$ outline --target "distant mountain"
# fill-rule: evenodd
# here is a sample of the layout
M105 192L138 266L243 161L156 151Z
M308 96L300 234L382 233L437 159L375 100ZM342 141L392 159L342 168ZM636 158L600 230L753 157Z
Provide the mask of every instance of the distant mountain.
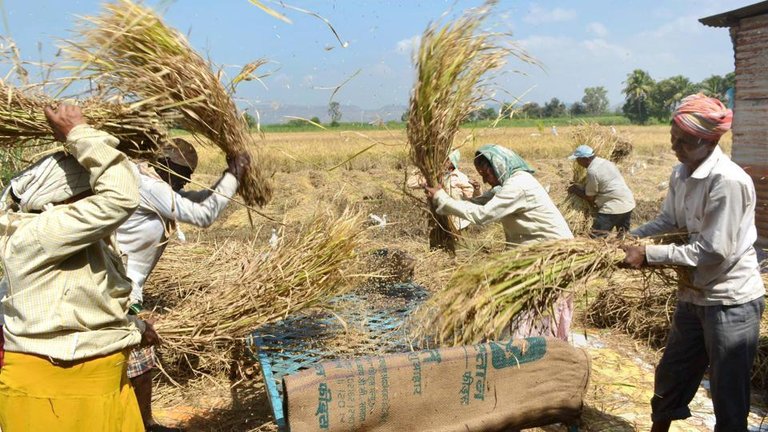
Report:
M276 103L261 103L250 107L247 111L254 115L254 110L258 111L261 125L285 123L295 117L310 119L316 116L324 123L330 122L327 106L311 105L292 105ZM389 105L374 109L366 109L353 105L341 105L340 110L342 115L341 122L363 122L367 123L379 121L400 121L402 115L408 107L400 105Z

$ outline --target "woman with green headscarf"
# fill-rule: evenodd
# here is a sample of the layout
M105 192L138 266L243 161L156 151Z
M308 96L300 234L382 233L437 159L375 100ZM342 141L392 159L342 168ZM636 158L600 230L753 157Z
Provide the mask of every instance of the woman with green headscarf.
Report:
M511 150L495 144L483 145L476 153L474 163L476 169L486 183L493 187L490 191L478 197L463 201L453 199L441 188L425 188L426 194L432 198L438 214L456 216L481 225L498 220L503 226L507 243L511 246L553 239L569 239L574 238L565 220L543 187L532 175L534 171L521 157ZM535 311L524 312L515 317L508 328L517 330L506 336L514 338L537 336L555 337L568 341L573 311L573 299L570 294L561 298L555 305L553 316L537 317Z
M426 193L431 197L439 214L456 216L481 225L496 221L501 223L505 232L506 242L513 246L550 239L567 239L573 236L565 220L543 187L532 175L534 171L521 157L511 150L495 144L483 145L476 153L474 163L476 169L486 183L493 187L489 192L469 200L455 200L441 188L426 188Z

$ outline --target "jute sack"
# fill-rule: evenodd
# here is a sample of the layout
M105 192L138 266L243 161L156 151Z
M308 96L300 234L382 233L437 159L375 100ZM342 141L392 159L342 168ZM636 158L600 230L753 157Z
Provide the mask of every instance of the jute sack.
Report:
M590 361L586 352L557 339L529 338L525 339L375 357L369 357L320 363L313 368L283 378L284 400L287 421L291 432L318 431L499 431L526 428L555 423L578 424L590 373Z

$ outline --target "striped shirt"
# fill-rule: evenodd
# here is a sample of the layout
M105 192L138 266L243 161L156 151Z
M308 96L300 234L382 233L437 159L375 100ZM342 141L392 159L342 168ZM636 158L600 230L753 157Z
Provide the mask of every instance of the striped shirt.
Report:
M6 293L0 302L3 308L5 347L7 351L35 354L59 360L76 360L111 354L140 342L143 325L127 315L129 294L132 290L112 233L126 220L138 205L139 197L136 179L125 155L112 148L119 142L115 137L80 124L69 133L65 147L90 174L90 183L94 194L70 204L63 204L38 214L7 211L0 213L0 258L6 271Z

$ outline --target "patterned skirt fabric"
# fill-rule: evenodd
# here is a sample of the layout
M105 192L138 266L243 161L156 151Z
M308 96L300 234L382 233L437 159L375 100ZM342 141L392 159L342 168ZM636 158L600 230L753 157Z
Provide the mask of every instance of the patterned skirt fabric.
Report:
M151 345L147 347L136 347L130 350L128 362L127 373L128 378L134 378L147 372L154 368L156 364L154 349Z

